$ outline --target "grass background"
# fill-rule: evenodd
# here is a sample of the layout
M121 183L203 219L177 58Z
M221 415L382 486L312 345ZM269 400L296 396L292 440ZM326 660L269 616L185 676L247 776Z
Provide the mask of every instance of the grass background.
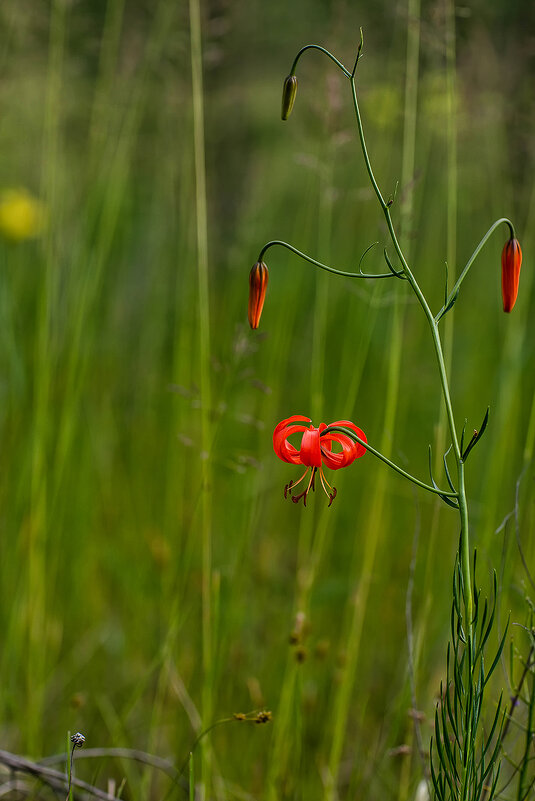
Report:
M313 40L351 65L362 24L366 49L357 80L370 154L383 193L397 192L394 213L417 277L435 309L442 304L445 260L454 276L495 218L512 218L525 253L519 299L512 316L501 313L500 256L507 230L495 233L470 273L445 333L452 365L452 394L459 424L477 428L490 404L490 427L467 464L473 543L479 554L479 582L488 592L491 567L499 571L501 617L522 623L527 582L517 551L512 513L519 478L518 524L527 564L533 564L534 313L533 262L533 11L527 3L478 2L456 10L448 3L260 3L86 2L6 0L1 9L0 187L24 186L46 205L48 223L39 238L21 242L2 241L0 253L0 418L3 476L0 486L0 730L2 746L37 757L63 751L67 731L81 730L90 745L135 747L183 762L197 734L216 720L264 706L274 711L269 727L234 723L215 729L197 765L211 796L241 798L411 798L422 773L411 710L422 711L421 736L427 750L435 701L444 673L457 516L367 456L336 476L339 497L329 510L319 493L305 509L283 502L282 487L296 474L272 455L271 432L276 422L296 412L322 421L350 418L365 430L369 441L426 480L428 444L444 442L438 382L425 320L402 282L353 283L318 273L283 250L269 252L270 284L261 329L251 333L246 320L247 274L264 242L277 237L340 269L353 269L371 241L387 244L386 232L359 154L348 85L329 62L311 53L300 62L298 98L290 121L280 123L280 89L297 49ZM99 783L114 775L128 798L162 797L168 785L162 777L128 762L84 760L77 754L77 775ZM410 589L413 666L410 671L405 607ZM365 258L364 269L383 271L378 247ZM203 45L200 53L194 19L199 11ZM512 638L523 649L523 631L513 627Z

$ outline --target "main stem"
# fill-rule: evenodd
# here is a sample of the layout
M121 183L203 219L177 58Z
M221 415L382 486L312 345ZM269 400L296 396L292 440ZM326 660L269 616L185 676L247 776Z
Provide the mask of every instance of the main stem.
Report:
M201 440L203 453L209 453L211 446L211 428L210 329L208 278L208 245L207 220L205 146L203 92L203 60L200 0L189 0L190 20L190 34L193 112L193 132L196 209L199 316L199 355L201 399ZM213 648L212 519L210 494L211 490L211 476L210 459L201 459L202 494L201 510L202 590L202 659L203 673L202 696L202 716L205 726L209 724L213 713L213 689L214 671ZM202 749L202 767L201 800L211 797L211 762L208 747Z
M465 632L471 640L473 608L470 567L469 526L464 474L464 465L457 435L442 346L437 322L429 307L425 297L409 267L397 238L390 213L390 206L385 202L374 175L367 150L353 74L350 79L359 137L367 172L384 214L390 236L404 273L412 288L422 308L430 326L437 362L442 391L446 410L453 452L457 467L459 512L461 529L459 551L460 556L466 619Z

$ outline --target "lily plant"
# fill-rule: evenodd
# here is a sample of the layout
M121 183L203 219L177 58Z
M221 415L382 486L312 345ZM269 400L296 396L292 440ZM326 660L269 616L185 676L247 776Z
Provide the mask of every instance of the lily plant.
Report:
M287 120L293 108L298 86L296 71L300 59L307 51L316 50L329 58L349 81L356 120L358 135L367 173L386 221L390 238L400 266L395 269L385 247L384 256L388 272L378 273L353 272L337 269L322 263L288 243L280 240L271 240L263 246L249 276L249 296L248 315L250 326L255 330L259 325L267 290L269 274L264 258L266 253L274 247L284 247L314 267L345 278L361 280L391 279L406 280L413 291L429 324L446 411L450 440L450 446L443 459L448 488L440 488L430 474L430 484L412 475L370 445L354 424L335 423L320 429L319 439L340 433L372 453L394 470L418 486L441 497L444 502L458 510L460 526L460 556L466 607L466 626L470 629L473 612L470 568L469 523L465 484L465 465L468 455L484 433L488 420L488 409L479 429L475 431L468 444L464 444L464 428L460 435L454 414L439 327L439 323L457 302L462 284L476 258L495 230L503 224L508 228L509 236L502 249L502 291L504 312L511 312L517 299L522 253L513 224L508 218L503 217L495 221L481 239L451 290L446 287L443 305L434 314L401 248L391 215L392 199L386 200L376 180L369 157L357 95L356 80L357 66L362 55L363 37L361 29L361 36L352 70L347 69L329 50L314 44L306 45L296 55L289 74L284 82L281 118ZM454 477L448 466L447 457L450 452L455 463ZM276 454L283 458L275 446Z
M342 420L315 428L309 419L296 415L288 417L276 426L273 436L274 453L283 461L304 466L305 471L298 480L286 485L284 495L296 502L302 499L304 505L318 475L331 506L337 491L325 478L323 465L336 470L350 465L368 451L417 486L440 497L444 503L457 510L460 530L459 548L454 587L454 610L458 622L456 660L452 670L460 683L467 678L477 690L477 671L474 660L482 659L483 644L488 640L488 630L478 625L478 594L473 592L469 532L469 520L465 481L465 467L468 456L481 438L487 426L489 414L488 408L478 430L465 442L465 428L460 429L455 418L440 331L440 323L457 302L462 285L473 263L496 229L504 225L509 233L501 254L503 311L510 314L517 300L522 253L513 224L508 218L502 217L493 223L478 243L452 288L446 284L442 307L432 310L401 247L391 214L392 198L386 198L375 177L368 152L358 99L356 80L358 64L362 55L363 39L361 31L356 57L350 69L325 48L315 44L306 45L297 53L283 87L281 118L286 121L292 112L298 87L296 72L300 59L305 53L316 51L327 57L348 81L355 114L357 132L367 173L386 223L397 266L393 262L386 248L383 253L387 271L379 273L351 272L322 263L285 241L271 240L263 246L250 273L248 317L253 330L259 326L268 285L269 273L265 258L268 251L281 246L315 268L346 279L365 280L403 280L409 284L426 318L433 345L440 385L445 405L449 435L449 446L443 457L445 486L439 486L434 479L429 458L429 480L425 481L408 472L370 444L363 431L350 421ZM443 740L448 738L448 726L456 727L453 716L445 715L442 735L437 734L437 745L442 773L433 774L433 788L438 798L478 798L477 787L483 786L484 765L474 779L474 753L479 719L466 716L464 737L458 732L459 756L453 755L451 763L440 757ZM296 448L288 438L298 434L302 435L300 448ZM304 489L297 495L293 492L302 481ZM458 691L464 699L465 688Z

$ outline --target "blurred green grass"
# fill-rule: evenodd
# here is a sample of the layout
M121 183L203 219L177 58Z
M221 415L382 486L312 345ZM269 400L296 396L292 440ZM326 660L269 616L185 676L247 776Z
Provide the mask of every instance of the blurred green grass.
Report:
M283 502L282 487L295 475L272 455L271 430L280 419L299 412L319 420L352 419L414 473L426 478L428 444L435 441L440 398L425 320L403 286L332 280L281 251L270 252L270 285L260 333L246 326L247 273L264 241L278 237L342 269L353 269L370 243L378 240L363 266L382 271L380 251L387 237L359 155L348 88L327 62L311 57L301 62L296 108L288 124L279 121L280 88L297 48L311 40L330 46L342 60L352 61L359 24L365 27L366 56L359 68L359 87L371 158L382 189L394 192L401 168L407 19L378 3L358 10L321 4L203 6L211 349L200 354L189 26L186 5L54 2L35 13L34 3L9 1L0 13L4 25L0 186L25 186L47 206L47 230L35 240L2 243L0 254L0 417L4 471L0 492L2 625L0 727L4 746L38 756L63 750L66 730L82 730L90 745L129 745L183 761L198 731L205 678L202 666L202 498L208 499L211 520L213 665L210 688L215 719L264 705L274 711L274 723L251 731L233 723L210 735L215 792L226 797L322 798L328 769L355 601L361 600L362 631L347 705L338 782L341 797L409 798L422 773L418 758L390 750L412 741L405 605L415 530L419 532L413 600L418 708L425 712L424 743L429 739L434 701L443 674L457 520L368 456L336 478L339 496L330 510L318 494L305 510ZM510 318L500 311L500 234L496 233L470 274L455 310L452 388L459 421L476 428L490 404L490 428L468 463L473 545L478 545L483 586L492 566L501 571L504 610L520 620L526 581L515 549L513 523L494 533L515 504L515 488L522 471L520 531L528 564L533 564L533 393L533 148L527 36L521 17L498 4L458 20L458 174L457 273L495 217L513 218L525 252L519 301ZM411 192L414 210L407 232L416 274L434 307L441 305L447 244L446 95L443 16L439 6L423 11L414 180L397 190L401 201ZM395 420L391 430L383 427L395 298L406 304ZM127 797L162 793L163 781L122 763L98 767L79 758L76 773L89 779L128 772ZM306 614L303 663L289 643L298 611ZM200 361L206 357L210 372L210 409L201 393ZM203 412L209 422L211 448L202 453ZM203 459L210 459L210 486L203 486ZM387 31L380 13L393 16Z

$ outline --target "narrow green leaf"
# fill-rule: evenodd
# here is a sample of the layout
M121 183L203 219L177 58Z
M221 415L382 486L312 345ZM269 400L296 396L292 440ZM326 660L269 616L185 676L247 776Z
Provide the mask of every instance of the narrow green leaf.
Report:
M507 634L508 628L507 626L506 629L500 641L497 652L494 659L490 669L487 675L487 682L490 677L495 669L501 656L505 642Z
M443 459L446 477L451 490L456 493L456 490L453 484L449 471L447 463L447 456L450 450L451 450L451 446L443 456Z
M437 777L434 766L433 757L433 738L431 738L430 749L430 765L431 777L433 785L438 801L444 801L445 795L443 786L443 782L439 783L439 779L441 778L441 774Z
M388 255L386 248L385 247L384 251L384 257L388 267L391 272L395 277L405 280L406 276L404 274L402 270L396 271L391 262Z
M497 733L498 737L498 742L500 739L501 729L503 729L506 711L502 710L503 692L501 692L496 711L491 728L486 740L483 756L486 754L492 743L499 722L501 721L500 728ZM498 745L502 744L499 741Z

